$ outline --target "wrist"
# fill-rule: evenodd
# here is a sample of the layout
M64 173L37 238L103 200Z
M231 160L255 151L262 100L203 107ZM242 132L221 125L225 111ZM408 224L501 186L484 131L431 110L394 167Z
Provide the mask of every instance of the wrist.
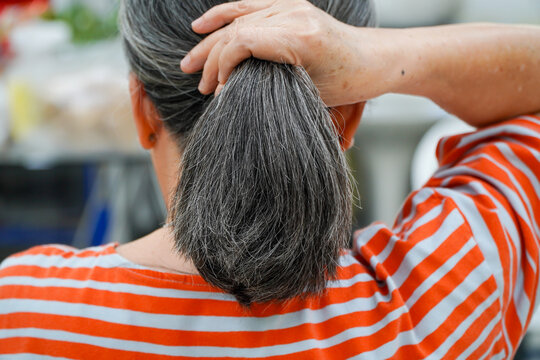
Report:
M354 75L354 83L358 86L355 90L359 97L358 101L365 101L389 93L403 93L412 92L426 77L427 68L423 63L422 47L414 37L405 30L399 29L355 28L351 35L352 41L351 46L355 52L355 69L350 73Z
M387 92L411 95L427 96L430 93L428 87L432 85L434 80L438 52L436 43L430 43L426 38L424 29L420 28L412 28L410 29L387 29L387 36L389 44L386 56L394 61L389 64L387 70L389 77L389 84Z

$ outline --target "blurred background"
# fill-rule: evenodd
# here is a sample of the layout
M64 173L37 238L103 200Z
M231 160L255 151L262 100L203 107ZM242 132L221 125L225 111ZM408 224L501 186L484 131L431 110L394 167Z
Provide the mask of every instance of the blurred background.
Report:
M131 114L127 84L128 69L124 59L116 25L119 0L0 0L0 259L34 245L50 243L60 243L83 247L113 242L127 242L148 233L163 224L165 211L147 153L141 150L137 142ZM356 145L347 155L357 184L358 200L355 216L355 227L361 227L377 220L390 224L407 194L422 185L436 169L434 152L437 141L442 136L471 130L424 98L390 94L373 100L369 103L356 138ZM465 22L540 23L540 0L375 0L381 27L407 27ZM518 355L518 359L540 359L540 319L534 319L531 329Z

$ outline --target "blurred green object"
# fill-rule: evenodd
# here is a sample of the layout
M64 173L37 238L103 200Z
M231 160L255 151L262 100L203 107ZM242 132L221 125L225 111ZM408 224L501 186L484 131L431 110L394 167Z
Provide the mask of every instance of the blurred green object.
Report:
M111 6L111 12L105 16L97 14L87 6L79 2L74 2L71 6L64 10L56 13L52 8L41 17L46 20L58 20L66 22L72 30L74 43L85 43L92 42L108 38L115 37L118 33L117 22L118 6Z

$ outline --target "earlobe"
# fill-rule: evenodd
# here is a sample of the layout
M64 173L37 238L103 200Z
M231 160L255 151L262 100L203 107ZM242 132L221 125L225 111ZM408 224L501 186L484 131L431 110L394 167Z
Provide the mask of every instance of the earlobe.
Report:
M129 85L132 108L133 115L140 143L144 149L149 150L153 148L157 141L157 135L162 125L158 114L153 103L148 97L143 86L134 73L130 73L129 78Z

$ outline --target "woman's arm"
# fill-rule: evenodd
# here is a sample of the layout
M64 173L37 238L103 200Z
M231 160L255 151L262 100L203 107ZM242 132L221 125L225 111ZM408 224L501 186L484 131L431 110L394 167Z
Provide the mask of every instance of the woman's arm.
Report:
M540 27L480 24L457 25L399 30L393 30L396 40L407 45L402 54L395 54L402 62L402 69L396 68L391 70L403 74L402 79L395 82L391 91L428 97L449 112L454 114L474 126L486 125L494 121L518 115L540 111Z
M201 91L208 94L224 83L230 73L239 62L250 56L305 66L321 93L328 107L363 101L387 93L394 92L425 96L474 126L483 126L511 116L540 111L540 27L524 26L471 24L407 29L370 29L353 27L339 22L304 0L246 0L220 5L212 9L193 25L195 31L205 33L213 31L228 23L233 23L213 33L191 51L181 64L188 73L204 69Z

